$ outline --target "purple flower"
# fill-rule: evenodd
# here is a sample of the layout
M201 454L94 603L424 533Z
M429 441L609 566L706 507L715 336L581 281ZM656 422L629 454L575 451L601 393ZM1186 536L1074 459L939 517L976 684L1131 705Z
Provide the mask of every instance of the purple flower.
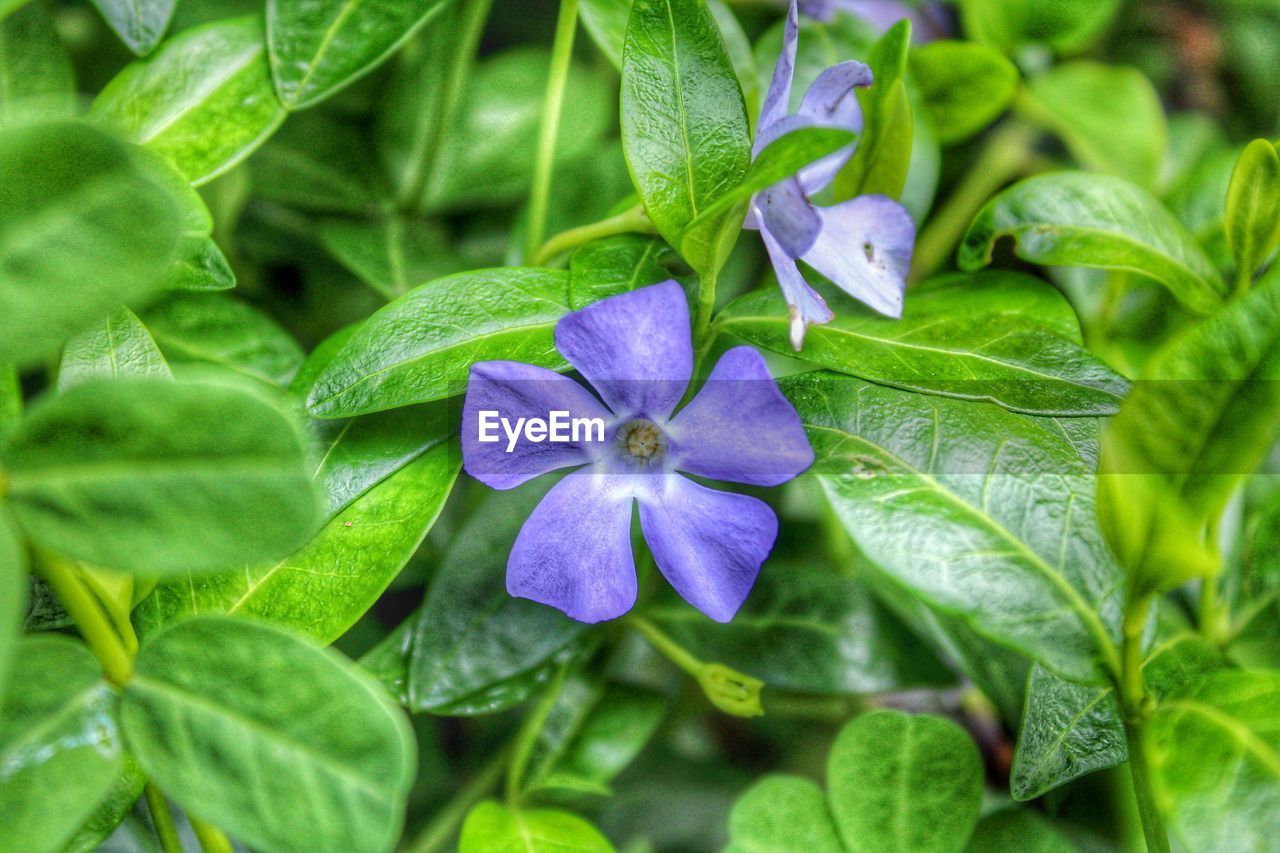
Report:
M824 189L852 156L856 146L850 145L803 169L799 174L761 191L752 198L745 226L759 230L791 313L791 344L799 352L809 323L827 324L834 316L821 296L807 283L796 262L801 259L846 292L882 314L900 318L916 228L907 211L895 201L883 195L860 196L828 207L814 206L809 197ZM796 114L788 114L798 39L798 14L795 0L791 0L785 28L784 43L760 114L753 157L782 135L801 127L818 126L844 128L860 134L863 126L861 110L854 89L871 85L872 73L865 64L850 60L823 70L805 93Z
M799 0L800 10L806 15L819 21L829 21L837 11L846 11L866 21L881 32L886 31L899 20L906 18L912 21L912 39L915 44L921 44L936 40L949 38L954 30L951 10L941 3L929 2L912 3L901 0Z
M558 352L596 389L599 399L575 380L543 368L510 361L481 362L472 367L462 412L462 451L466 472L495 489L509 489L554 469L581 465L552 488L523 525L509 557L506 586L510 594L550 605L583 622L598 622L624 615L636 602L637 581L631 545L633 503L638 503L641 528L659 570L682 597L711 618L726 623L738 611L774 543L778 525L771 507L754 497L711 489L677 473L758 486L776 486L804 472L814 458L798 415L771 378L761 354L747 346L725 352L694 399L673 415L691 380L694 359L688 306L680 284L669 281L599 301L560 320L554 333ZM547 420L557 412L565 440L557 442L531 419ZM481 427L492 427L498 415L505 419L500 440L482 439ZM597 421L603 426L597 434L589 425Z

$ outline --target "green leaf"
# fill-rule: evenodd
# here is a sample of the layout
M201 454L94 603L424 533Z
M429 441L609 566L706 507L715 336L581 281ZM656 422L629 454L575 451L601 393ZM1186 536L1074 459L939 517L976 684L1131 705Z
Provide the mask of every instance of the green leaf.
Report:
M1168 148L1168 128L1159 96L1149 79L1137 69L1106 65L1084 59L1060 65L1031 80L1017 107L1024 116L1060 137L1076 160L1088 168L1125 178L1147 189L1155 188Z
M1114 414L1128 386L1122 378L1082 346L1075 314L1057 291L1043 281L1015 273L981 276L959 274L940 277L912 291L901 320L886 318L850 304L830 324L811 326L800 358L820 366L895 387L961 399L990 401L1010 410L1033 414L1077 416ZM788 312L781 294L773 288L752 292L728 305L716 319L721 329L762 347L791 356Z
M43 3L33 2L6 17L0 12L0 128L15 127L36 119L70 117L75 111L75 80L70 58L60 40L50 15Z
M760 780L738 798L729 816L729 842L725 853L765 853L769 851L806 851L810 853L845 853L840 841L822 789L810 780L802 777L783 775L769 775Z
M831 812L847 851L961 851L977 821L983 790L982 762L969 734L949 720L928 715L911 716L897 711L879 710L856 717L840 732L828 758L827 769Z
M971 271L989 265L996 241L1010 236L1020 257L1033 263L1130 271L1147 276L1165 285L1184 306L1197 313L1208 313L1220 306L1226 293L1225 284L1198 243L1155 198L1139 187L1120 178L1074 172L1060 172L1029 178L998 194L978 213L961 242L958 258L960 268Z
M929 43L914 50L910 56L911 74L931 117L940 142L947 146L965 141L978 133L1003 113L1012 102L1019 86L1020 76L1017 67L996 50L978 43L943 40Z
M332 642L347 631L371 607L408 562L439 515L459 469L457 448L443 441L358 496L336 515L300 550L279 561L204 577L185 577L161 582L138 608L135 618L143 635L201 613L224 613L284 626L323 642Z
M967 34L974 40L998 47L1010 55L1016 55L1029 46L1043 45L1063 55L1081 52L1095 42L1111 21L1120 5L1119 0L1073 0L1069 2L1041 2L1037 0L959 0L961 19Z
M12 365L0 363L0 446L8 434L17 424L22 416L23 410L23 393L17 369Z
M315 502L304 465L304 452L298 433L285 415L256 396L225 386L183 385L161 380L119 379L86 383L37 404L8 441L3 460L11 476L10 494L18 520L33 539L48 547L91 564L146 574L210 570L287 553L305 542L313 528Z
M110 793L122 763L122 751L114 691L103 681L98 663L82 645L64 636L24 637L14 661L10 688L0 709L0 813L6 846L13 850L56 851L64 847Z
M463 825L458 853L572 853L611 853L615 849L598 830L584 819L564 811L544 809L509 809L493 801L483 801L469 812Z
M276 628L220 617L201 617L173 627L147 640L137 658L135 675L123 691L122 722L129 748L148 775L188 812L223 829L250 847L278 850L390 850L398 838L415 763L414 745L407 721L374 681L343 657Z
M198 362L214 364L255 380L277 385L287 385L304 360L303 352L293 338L271 318L252 307L230 296L218 294L174 294L151 308L144 315L146 324L163 352L172 362Z
M1078 680L1095 681L1115 662L1114 641L1121 575L1093 521L1094 474L1057 421L1016 415L990 405L908 393L835 375L814 373L782 380L779 384L800 413L817 456L814 470L841 523L866 555L918 597L970 624L976 632L1038 660L1058 672Z
M124 145L82 124L53 124L0 133L0 361L27 361L47 355L68 337L114 310L120 303L143 299L162 284L162 275L175 258L180 234L180 202L156 176L148 161L135 155Z
M668 266L674 261L674 255L661 238L634 235L619 235L590 243L577 250L570 259L569 300L570 307L576 310L599 300L660 282L672 276Z
M639 195L658 232L673 246L682 246L683 230L718 199L741 183L750 163L750 140L743 96L714 17L700 0L635 0L625 42L622 77L621 120L624 153ZM685 258L699 273L714 274L723 264L732 241L717 240ZM737 228L740 222L729 223L736 211L725 212L726 228Z
M1045 818L1036 812L1022 808L1006 808L984 816L978 823L965 849L971 853L989 853L993 851L1016 850L1020 853L1076 853L1079 849L1070 839Z
M1153 358L1105 434L1099 510L1113 548L1133 573L1140 588L1172 588L1191 576L1217 570L1216 544L1206 541L1201 530L1205 520L1217 517L1240 479L1256 470L1274 443L1280 412L1280 274L1268 274L1254 289L1168 343Z
M210 237L188 237L182 242L179 260L171 271L167 284L168 289L188 291L221 291L233 288L236 283L235 275L229 263L217 245Z
M767 561L740 613L728 625L718 625L671 595L644 612L683 645L702 658L715 660L765 680L767 687L813 694L871 694L953 682L949 671L901 623L876 602L864 585L823 565L807 562L789 562L782 558Z
M132 52L139 56L145 56L160 42L174 12L177 0L92 0L106 22Z
M1246 281L1262 266L1280 242L1280 157L1275 146L1269 140L1259 139L1247 146L1235 166L1227 196L1226 213L1226 234L1238 275Z
M368 286L389 300L395 299L414 287L460 270L465 263L453 253L446 235L436 223L391 216L374 222L329 221L322 224L319 231L320 242L330 254Z
M0 505L0 701L4 697L10 671L24 618L26 614L27 580L27 555L25 547L7 509Z
M375 68L446 6L445 0L410 0L389 4L365 0L267 0L267 39L269 44L272 76L280 101L292 110L305 109L332 95Z
M1266 850L1273 846L1280 829L1280 725L1275 710L1280 702L1280 672L1259 670L1222 672L1205 681L1193 696L1164 703L1148 724L1144 742L1152 767L1153 786L1165 807L1170 833L1179 844L1189 850Z
M631 0L580 0L579 13L584 29L613 66L620 72L623 68L623 56L627 26L633 4Z
M129 309L123 307L100 324L72 338L65 347L58 373L57 387L60 392L96 379L107 379L119 377L173 378L168 365L149 332Z
M102 849L104 843L121 824L142 795L147 778L130 755L125 752L121 768L110 790L95 812L80 828L64 849L62 853L88 853Z
M835 179L836 199L843 200L867 194L881 194L898 199L906 183L913 147L914 120L904 78L906 70L912 27L910 18L903 18L888 29L871 49L868 59L875 81L871 88L857 93L865 114L866 126L863 138L854 154Z
M285 113L270 84L261 19L257 15L224 20L190 29L170 39L152 57L132 63L120 72L96 97L90 114L121 129L134 141L169 157L194 186L207 182L243 160L268 138L283 121Z
M291 207L326 213L346 213L366 215L381 211L386 205L386 194L368 154L369 142L358 129L325 111L291 115L289 122L248 163L256 196Z
M319 376L306 399L309 413L322 418L344 417L453 396L460 393L473 363L496 357L562 370L566 365L554 348L554 326L568 310L568 275L562 272L529 268L500 268L459 273L418 287L371 315Z
M448 712L448 707L484 694L497 685L539 670L570 649L587 628L552 608L507 594L503 580L512 543L528 515L552 484L537 482L513 491L490 493L454 537L432 582L425 601L414 620L408 667L407 704L414 711ZM522 689L484 710L497 710L522 700L530 692Z

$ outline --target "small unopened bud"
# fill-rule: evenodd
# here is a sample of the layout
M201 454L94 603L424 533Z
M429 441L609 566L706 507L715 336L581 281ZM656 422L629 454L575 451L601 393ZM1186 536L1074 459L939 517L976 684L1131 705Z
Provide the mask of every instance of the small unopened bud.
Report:
M756 678L745 675L718 663L705 663L700 668L697 675L698 681L708 699L721 711L738 717L756 717L765 714L761 705L761 691L764 683Z

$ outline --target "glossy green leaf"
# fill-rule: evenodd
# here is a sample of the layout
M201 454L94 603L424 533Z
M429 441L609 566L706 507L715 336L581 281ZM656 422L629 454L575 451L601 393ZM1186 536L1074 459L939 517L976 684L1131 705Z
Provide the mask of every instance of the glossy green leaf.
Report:
M738 798L729 817L729 842L725 853L766 853L801 850L811 853L844 853L822 788L806 778L782 775L769 775L760 780Z
M70 59L59 38L48 10L43 3L33 2L6 17L0 12L0 128L14 127L35 119L69 117L74 111L75 79Z
M472 363L498 357L562 370L565 364L554 348L554 326L568 310L568 275L562 272L528 268L502 268L454 274L418 287L369 317L318 377L307 398L307 408L314 416L334 419L448 397L460 393Z
M209 570L277 556L301 545L311 533L316 510L299 435L287 416L257 397L226 386L184 385L158 380L118 379L86 383L36 405L7 443L3 461L11 475L10 494L18 520L33 539L50 548L92 564L147 574Z
M867 587L820 564L772 560L766 563L744 606L728 625L719 625L672 596L645 609L645 614L702 659L715 660L765 680L767 687L813 694L869 694L952 682L951 674L903 625L873 599Z
M233 288L236 283L235 274L225 256L214 241L207 237L189 237L182 242L179 260L171 271L167 284L168 289L188 291L221 291Z
M152 57L129 64L95 98L91 114L128 134L131 139L170 158L195 186L225 172L253 152L283 122L285 111L276 98L269 75L261 19L253 16L224 20L185 31L166 42Z
M827 771L831 812L847 851L961 851L977 821L983 786L982 764L977 749L965 731L947 719L926 715L911 716L897 711L881 710L858 716L840 732L828 758Z
M107 23L132 52L140 56L145 56L160 42L173 14L177 0L92 0Z
M960 244L958 263L963 270L976 270L990 263L995 243L1005 237L1013 238L1018 256L1034 263L1130 271L1149 277L1165 285L1184 306L1197 313L1208 313L1220 306L1227 289L1213 264L1187 230L1151 195L1139 187L1120 178L1074 172L1063 172L1031 177L998 194L978 213Z
M715 20L705 4L695 0L635 0L625 42L622 77L621 120L624 151L636 188L656 229L672 246L680 246L684 229L721 196L739 186L751 163L748 121L741 90ZM686 260L703 274L714 274L724 262L725 239L702 245ZM735 214L732 209L724 214L727 221Z
M610 853L615 849L598 830L584 819L568 812L546 809L511 809L492 801L483 801L469 812L463 825L458 849L460 853L569 853Z
M425 221L410 221L393 216L372 222L330 221L322 224L319 235L322 245L343 265L367 285L389 300L395 299L414 287L460 270L464 264L451 250L446 234L435 224Z
M993 45L1012 55L1030 46L1043 45L1061 54L1071 54L1083 51L1099 38L1121 5L1118 0L961 0L958 5L965 32L974 40Z
M25 547L7 509L0 507L0 701L4 697L10 670L26 610L27 586L27 556Z
M1101 666L1114 664L1114 641L1121 576L1093 520L1094 475L1057 421L1013 414L991 405L913 394L831 374L814 373L781 380L780 385L801 414L817 457L815 472L840 521L866 555L920 598L963 619L982 635L1042 661L1047 667L1078 680L1100 680Z
M267 0L267 33L274 84L281 102L292 110L307 108L330 96L379 65L420 27L432 19L446 5L444 0L407 0L391 4L362 0Z
M491 492L457 533L432 582L422 608L415 618L408 667L408 706L414 711L440 711L490 690L494 686L536 671L568 650L587 628L550 607L508 595L504 581L508 555L520 527L551 484L538 482L510 492ZM514 698L488 710L497 710L525 698L517 692Z
M1237 274L1247 280L1262 266L1280 242L1280 157L1275 146L1267 139L1253 141L1242 153L1233 172L1228 192L1225 218L1226 236L1232 251Z
M26 361L47 355L68 337L109 314L120 303L144 298L160 286L162 275L175 258L180 234L180 200L161 183L148 162L132 153L127 147L84 125L56 124L11 130L0 135L0 361Z
M981 275L948 275L911 291L901 320L890 319L852 305L839 311L831 324L811 326L800 358L810 363L895 387L961 399L990 401L1010 410L1043 415L1102 415L1115 413L1128 386L1124 380L1082 346L1075 316L1061 295L1045 282L1018 274ZM788 312L780 292L770 289L748 294L726 307L716 319L721 329L767 349L791 355Z
M303 362L302 350L292 337L273 320L258 310L229 296L213 294L174 294L151 308L144 315L145 322L161 349L172 362L201 362L217 365L252 379L278 385L286 385Z
M1273 846L1280 829L1280 720L1274 711L1280 702L1280 675L1273 670L1223 672L1207 680L1193 696L1164 703L1149 723L1145 744L1152 767L1153 785L1167 812L1171 836L1188 850L1266 850Z
M576 310L596 301L663 281L672 276L669 267L674 260L673 253L660 238L635 235L621 235L593 242L582 247L573 254L570 261L569 298L570 307Z
M1113 549L1136 575L1139 586L1171 588L1190 576L1216 570L1215 546L1204 542L1199 530L1205 518L1215 518L1242 477L1256 470L1273 444L1280 415L1280 298L1280 271L1267 276L1254 289L1175 339L1155 355L1106 433L1099 507Z
M843 200L862 195L879 194L898 199L906 183L913 145L914 119L905 81L912 26L910 18L903 18L890 27L874 44L867 58L874 76L874 84L868 89L858 91L857 95L863 107L865 126L863 138L853 156L835 179L836 199Z
M1076 853L1079 849L1068 836L1059 830L1047 819L1035 811L1022 808L1009 808L996 811L983 817L978 823L965 849L969 853L991 853L995 851L1016 850L1020 853Z
M622 70L626 32L633 0L580 0L579 14L584 29L591 38L618 71Z
M399 836L406 796L414 775L414 745L406 719L374 681L344 658L276 628L222 617L201 617L173 627L147 640L137 657L135 677L123 690L122 721L129 748L148 775L187 811L222 828L251 847L285 851L331 849L390 851Z
M7 849L29 851L61 851L109 794L123 762L115 693L103 680L98 663L83 645L63 636L42 636L22 639L11 676L11 685L0 707L0 820Z
M977 43L945 40L928 43L913 51L910 56L911 74L931 117L940 142L950 145L965 141L983 129L1003 113L1013 100L1019 85L1019 69L996 50Z
M149 332L129 309L123 307L97 326L75 336L65 345L58 373L57 386L60 392L96 379L106 379L120 377L173 378L168 365Z
M149 633L201 613L224 613L284 626L324 642L332 642L348 630L369 609L413 555L441 511L459 469L457 448L442 442L358 496L330 520L304 548L280 560L267 564L201 577L190 577L161 582L139 608L136 617L142 632Z
M1031 80L1018 109L1024 116L1060 137L1076 160L1088 168L1125 178L1148 189L1155 188L1168 149L1168 128L1159 96L1149 79L1136 69L1080 60L1058 66Z

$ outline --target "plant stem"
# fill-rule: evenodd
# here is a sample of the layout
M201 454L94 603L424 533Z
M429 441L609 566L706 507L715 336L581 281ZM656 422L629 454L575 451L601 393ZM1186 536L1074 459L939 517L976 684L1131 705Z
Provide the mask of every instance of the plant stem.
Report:
M630 615L626 617L627 623L641 633L654 648L688 674L696 678L700 675L703 663L650 621L640 616Z
M1118 692L1124 717L1128 747L1130 772L1144 836L1149 853L1169 853L1170 849L1167 831L1153 792L1143 738L1144 723L1151 712L1151 702L1146 693L1142 673L1142 638L1150 603L1150 595L1128 602L1123 622L1122 667Z
M1038 135L1034 128L1016 119L1011 120L995 131L971 168L917 239L914 251L910 279L912 283L926 279L945 263L974 216L991 195L1024 169L1030 161L1031 149Z
M637 204L619 214L599 221L567 230L551 238L529 257L529 262L535 266L543 266L559 255L594 240L625 233L653 233L653 227L641 204Z
M718 273L711 272L699 275L699 292L697 318L695 328L695 338L700 344L704 344L711 330L711 321L714 310L716 298L717 277Z
M1170 853L1171 849L1163 819L1159 811L1151 784L1150 773L1142 736L1142 723L1126 723L1126 731L1128 746L1130 773L1137 803L1139 816L1148 853Z
M145 796L152 819L153 828L161 844L164 853L182 853L183 849L180 841L175 823L167 801L164 795L152 781L148 780L145 786Z
M1219 593L1217 576L1205 576L1201 581L1199 604L1199 624L1201 635L1208 643L1220 647L1225 643L1229 620L1223 609Z
M530 196L525 239L525 258L533 257L545 238L547 215L556 144L577 22L578 0L561 0L552 50L550 70L540 123L537 153Z
M216 827L188 814L188 819L204 853L233 853L234 849L224 833Z
M524 777L540 732L561 691L568 669L568 664L560 666L552 680L547 686L533 712L523 723L514 741L512 757L507 766L505 784L505 796L509 806L513 808L518 807L520 796L520 785Z
M501 779L510 754L510 749L505 749L471 778L432 818L407 848L408 853L434 853L446 846L471 808L495 787Z
M48 551L40 550L39 555L42 574L71 616L89 648L99 660L108 679L118 686L125 684L132 676L132 659L101 605L74 572L70 564L61 557Z
M494 0L462 0L455 17L458 24L454 55L441 84L441 102L435 120L427 131L428 138L424 146L425 158L416 176L408 182L400 200L402 205L420 213L425 203L425 196L439 164L441 144L445 129L450 126L465 88L466 79L478 49L480 38Z

